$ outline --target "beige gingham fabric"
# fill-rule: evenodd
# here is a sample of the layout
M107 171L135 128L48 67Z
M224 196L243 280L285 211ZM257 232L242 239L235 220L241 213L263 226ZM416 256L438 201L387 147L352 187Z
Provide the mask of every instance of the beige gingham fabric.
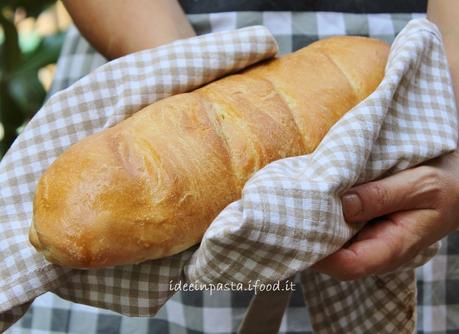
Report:
M206 231L200 246L185 265L185 275L188 280L205 283L227 281L245 282L258 279L269 282L281 280L301 271L305 301L308 306L313 329L317 333L412 333L416 327L416 289L414 268L425 263L434 255L440 244L435 244L394 273L348 282L341 282L306 268L340 248L363 226L347 224L342 213L340 196L353 185L369 181L395 173L456 149L457 137L457 115L450 77L439 31L426 19L412 20L397 37L392 46L384 78L376 91L343 117L328 133L313 154L275 161L258 172L244 185L241 200L232 203L223 210Z
M277 43L266 28L260 26L241 29L230 32L221 32L179 41L154 49L136 53L113 61L103 66L65 90L54 95L32 119L4 157L0 165L0 331L5 329L26 311L29 302L42 293L58 288L57 293L74 300L112 309L128 315L152 315L168 297L166 282L179 274L189 251L174 257L137 266L128 266L98 271L79 271L64 269L47 263L28 242L27 232L31 222L32 210L32 200L36 183L43 172L58 155L71 144L91 134L116 123L154 101L175 94L188 91L222 76L274 55L277 51Z
M304 292L314 330L318 333L367 333L412 333L415 328L415 280L412 268L425 262L435 253L436 245L420 255L409 265L395 273L351 282L340 282L306 269L314 262L338 249L358 231L361 226L348 226L343 219L339 196L353 184L363 182L404 169L454 149L457 139L457 123L450 79L440 37L436 28L426 20L414 20L402 31L393 45L384 80L376 91L337 123L312 155L286 159L272 163L254 175L245 185L242 198L226 207L209 227L200 245L171 257L135 265L87 271L62 269L46 262L27 242L35 183L49 164L70 144L94 132L119 122L144 106L166 96L189 90L225 74L272 55L276 52L276 42L264 27L253 27L225 33L218 33L177 42L167 46L134 54L109 63L49 100L29 124L0 164L0 232L2 236L0 258L0 330L6 328L25 311L29 302L41 293L51 290L65 298L135 316L152 316L174 292L169 290L169 282L178 280L203 283L263 281L272 282L290 277L296 272L302 272Z

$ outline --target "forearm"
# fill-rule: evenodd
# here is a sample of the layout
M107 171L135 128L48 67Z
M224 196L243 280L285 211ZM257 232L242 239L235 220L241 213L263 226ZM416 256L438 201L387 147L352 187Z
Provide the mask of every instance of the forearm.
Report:
M178 39L190 37L195 35L194 31L176 0L137 0L133 1L123 0L62 0L65 6L69 12L74 22L80 31L95 48L105 56L110 59L116 58L137 51L158 46Z
M459 17L459 1L455 0L429 0L427 14L429 19L437 25L442 35L447 56L451 75L453 83L453 88L456 99L456 104L459 111L459 26L456 21Z

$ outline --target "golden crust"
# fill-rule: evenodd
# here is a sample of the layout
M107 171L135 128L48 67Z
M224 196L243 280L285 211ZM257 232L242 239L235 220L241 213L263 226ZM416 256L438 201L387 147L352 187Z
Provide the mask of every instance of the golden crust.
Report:
M253 173L272 161L312 152L328 130L341 116L373 91L382 79L389 48L385 43L373 39L358 37L335 37L320 41L289 55L254 66L240 73L223 78L190 93L176 95L152 104L114 127L88 137L70 147L46 171L37 185L34 201L33 223L29 232L30 242L51 262L75 268L94 268L133 263L164 257L180 252L199 242L209 224L226 205L239 198L243 185Z

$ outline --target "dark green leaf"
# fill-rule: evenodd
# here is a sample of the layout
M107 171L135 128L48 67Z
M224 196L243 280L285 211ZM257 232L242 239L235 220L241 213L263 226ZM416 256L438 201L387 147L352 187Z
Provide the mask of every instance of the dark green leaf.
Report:
M14 9L18 8L22 8L26 9L27 16L37 17L40 13L56 2L55 0L1 0L0 9L7 7Z
M41 106L45 97L45 92L38 78L38 70L44 66L57 61L63 40L63 34L43 38L40 42L31 52L21 53L18 41L18 33L12 21L12 14L18 8L24 8L28 16L36 17L44 10L55 2L54 0L0 0L0 23L4 32L4 39L0 46L0 120L4 129L4 138L0 142L0 158L5 153L16 137L18 128L27 122Z
M13 73L9 77L8 90L12 98L20 108L24 117L28 118L32 117L42 104L46 94L43 87L38 79L38 72L40 68L57 61L63 41L64 34L60 33L55 35L43 38L36 49L27 54L21 66Z
M41 83L38 78L36 71L31 71L29 72L22 72L22 74L14 76L8 83L8 89L11 98L20 109L24 118L28 118L32 117L42 104L45 97L46 93Z
M49 64L56 63L59 56L65 35L64 33L58 33L51 36L47 36L43 38L35 49L31 52L25 55L25 58L23 62L16 72L19 74L23 72L35 71Z
M11 97L8 93L7 87L5 87L5 83L1 84L0 82L0 122L2 123L4 130L4 136L0 144L0 157L5 153L16 137L16 130L19 126L23 124L24 118L21 112L20 108Z
M1 67L1 68L6 76L13 71L18 65L21 61L22 57L18 39L18 34L14 23L4 16L2 11L0 11L0 25L2 26L4 33L4 37L3 48L7 51L3 53Z

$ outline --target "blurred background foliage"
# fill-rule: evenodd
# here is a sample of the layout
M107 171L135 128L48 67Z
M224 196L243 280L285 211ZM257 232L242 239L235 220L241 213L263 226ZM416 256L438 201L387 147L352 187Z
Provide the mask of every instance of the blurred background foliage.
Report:
M62 45L65 31L70 21L62 4L53 0L0 0L0 159L7 150L23 127L38 110L46 97L46 92L50 85L54 74L54 70Z

